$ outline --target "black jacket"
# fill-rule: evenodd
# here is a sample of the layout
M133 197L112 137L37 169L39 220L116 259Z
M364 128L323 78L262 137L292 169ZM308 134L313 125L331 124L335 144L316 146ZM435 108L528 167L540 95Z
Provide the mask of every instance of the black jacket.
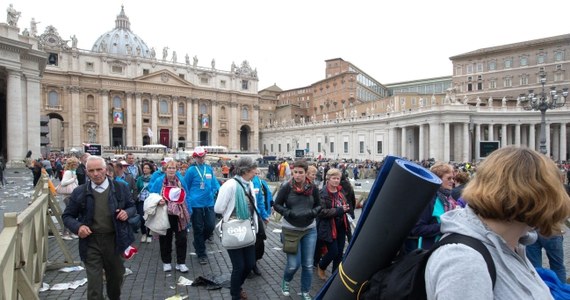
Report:
M73 233L77 234L81 225L91 226L93 224L94 208L94 198L92 189L89 182L76 188L71 195L69 203L66 207L62 216L65 226L70 229ZM136 208L132 200L130 191L124 183L116 182L109 179L109 196L108 201L109 211L114 213L118 208L126 211L129 217L136 215ZM115 253L119 254L134 242L134 237L131 227L127 221L120 221L113 217L113 222L115 229ZM79 240L79 251L82 261L86 261L88 244L90 236Z
M330 243L333 241L332 232L332 221L334 218L337 226L342 224L338 222L343 220L345 213L343 207L333 207L332 200L326 186L322 186L324 187L320 190L321 206L322 208L317 218L317 235L319 240L322 240ZM341 191L342 197L346 197ZM348 221L345 223L348 224ZM345 229L348 231L348 228Z
M299 194L293 191L289 183L290 182L285 182L281 187L274 202L274 209L284 217L287 222L296 227L302 228L310 225L314 220L321 208L320 203L319 190L313 185L312 192L310 196Z

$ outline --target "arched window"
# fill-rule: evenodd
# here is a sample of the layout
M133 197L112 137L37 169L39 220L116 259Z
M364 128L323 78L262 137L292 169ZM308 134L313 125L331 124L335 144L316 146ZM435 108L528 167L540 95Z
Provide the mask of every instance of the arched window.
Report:
M115 96L113 99L113 107L116 108L122 108L122 100L119 96Z
M226 111L225 106L222 106L220 109L220 116L222 119L226 119Z
M167 101L163 99L164 100L160 100L159 107L159 113L162 114L168 114L169 112L168 105Z
M207 112L207 108L205 104L201 104L200 107L200 114L206 114Z
M86 104L88 109L95 109L95 103L94 96L92 95L88 95L87 98Z
M148 99L144 99L143 101L142 108L142 113L148 114L149 112L150 114L150 108L149 101Z
M57 92L55 91L50 91L48 95L48 105L52 107L59 106L59 96Z
M247 107L243 107L242 110L241 119L244 120L248 120L249 118L248 108Z
M178 105L178 114L181 115L185 115L185 107L184 103L179 102Z

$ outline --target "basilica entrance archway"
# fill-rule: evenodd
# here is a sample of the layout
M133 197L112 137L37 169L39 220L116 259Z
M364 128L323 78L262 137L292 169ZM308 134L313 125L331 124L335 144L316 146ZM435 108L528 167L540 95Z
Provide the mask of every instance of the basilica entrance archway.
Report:
M122 127L113 127L112 130L112 146L116 147L119 146L124 146L125 144L123 140L123 136L124 136Z
M247 125L243 125L240 129L240 150L243 151L249 151L249 139L251 132L251 130L249 126Z
M206 131L200 131L199 141L201 146L205 146L209 145L208 140L208 132Z
M159 142L159 144L161 144L167 147L171 147L170 142L169 134L169 130L167 129L160 129Z

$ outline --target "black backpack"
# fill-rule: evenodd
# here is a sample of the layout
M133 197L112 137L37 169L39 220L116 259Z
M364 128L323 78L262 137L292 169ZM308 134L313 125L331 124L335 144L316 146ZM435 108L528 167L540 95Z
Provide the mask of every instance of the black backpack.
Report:
M370 300L396 300L400 299L417 300L427 299L425 287L425 270L427 262L431 254L438 248L443 245L450 244L464 244L478 251L484 257L494 288L496 279L496 269L491 255L488 250L481 241L472 237L456 233L452 233L439 241L429 250L417 249L403 256L394 262L389 266L375 273L363 288L363 294L357 299Z

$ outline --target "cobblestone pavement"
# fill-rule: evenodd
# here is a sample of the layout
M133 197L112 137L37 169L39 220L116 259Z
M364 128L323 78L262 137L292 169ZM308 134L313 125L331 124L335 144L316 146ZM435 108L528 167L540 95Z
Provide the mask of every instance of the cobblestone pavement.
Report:
M200 276L207 276L220 275L229 277L231 270L231 263L229 257L217 238L206 244L209 257L209 264L203 266L199 264L191 242L193 238L191 229L188 238L188 251L186 263L190 270L185 274L171 272L167 273L163 272L159 252L159 245L158 240L154 240L149 244L139 242L140 234L134 244L139 248L139 253L130 260L125 262L125 266L133 272L126 276L123 288L123 299L164 299L176 295L175 282L181 276L193 280ZM273 221L269 223L267 230L268 236L264 258L257 263L263 276L255 276L247 280L243 287L248 295L248 299L282 299L297 298L296 293L300 292L300 269L296 274L291 286L291 297L285 297L281 295L280 286L285 260L285 255L280 248L279 233L273 231L281 226ZM32 193L32 186L31 172L26 169L9 169L7 173L8 181L12 182L0 191L0 229L3 225L2 218L4 212L20 211L25 209ZM231 299L228 288L209 290L202 286L178 286L178 294L193 299ZM46 271L43 282L52 286L58 283L67 283L87 277L84 271L66 273L56 270ZM74 290L70 289L61 291L45 291L39 293L40 299L86 299L86 284ZM64 261L62 252L54 238L49 238L48 260L55 263ZM567 270L570 270L570 235L566 233L565 246L565 259ZM75 259L79 262L77 240L65 241ZM324 283L314 273L311 295L315 295ZM367 184L363 181L363 189L370 187L372 180ZM329 270L326 275L331 275ZM546 256L543 261L547 262Z

